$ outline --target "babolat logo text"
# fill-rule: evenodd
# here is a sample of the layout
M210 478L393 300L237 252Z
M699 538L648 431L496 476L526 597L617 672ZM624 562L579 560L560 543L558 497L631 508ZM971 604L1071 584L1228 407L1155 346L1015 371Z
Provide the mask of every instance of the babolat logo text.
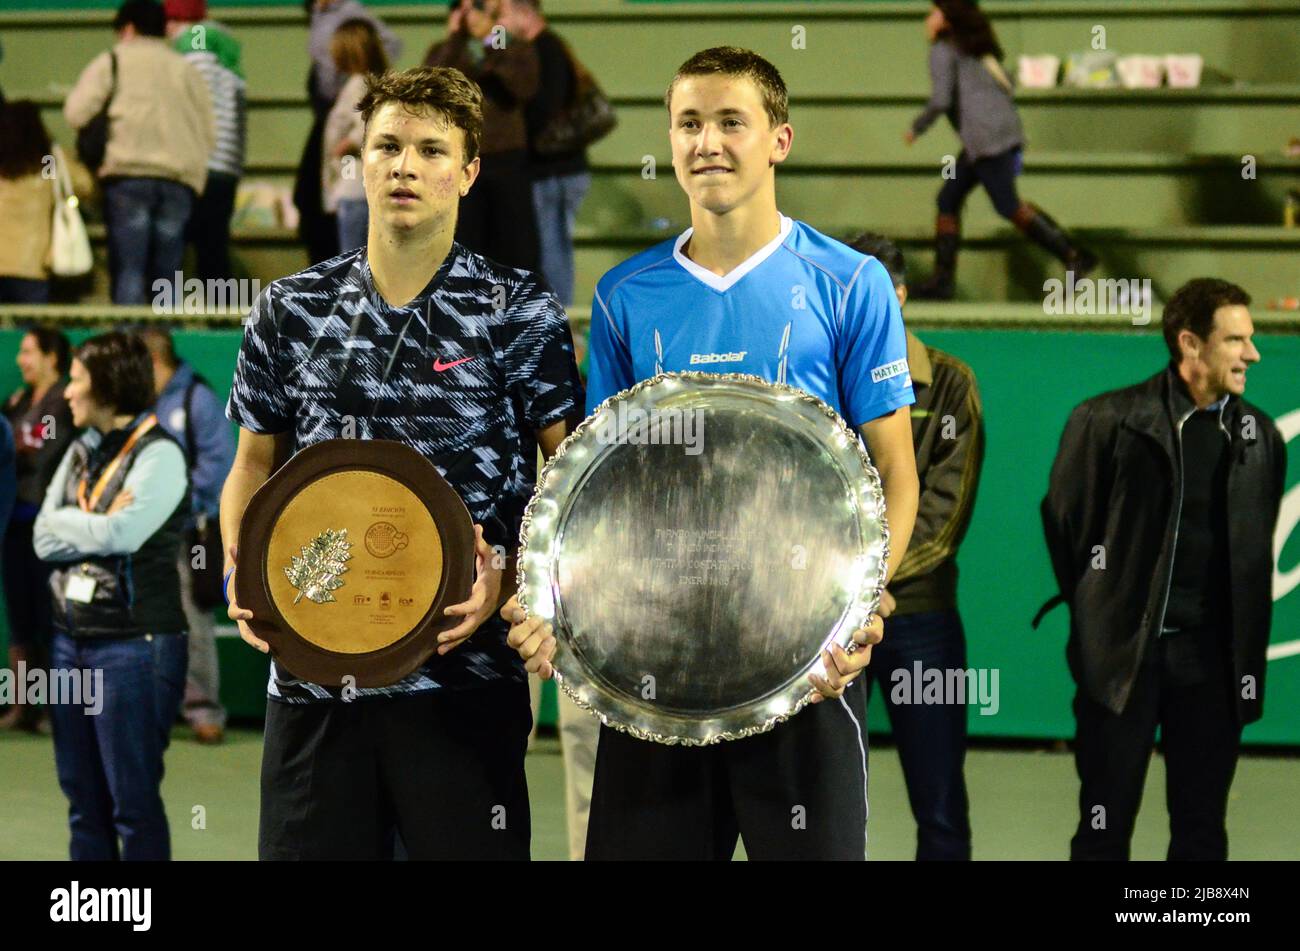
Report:
M747 351L739 351L741 352L692 354L690 358L690 364L693 365L732 362L737 362L741 361L745 358Z
M882 381L908 372L908 365L906 359L900 359L873 369L871 372L871 378L873 383L878 383Z
M134 931L148 931L151 926L151 887L126 888L81 888L78 881L74 880L69 888L56 888L51 893L50 921L74 923L131 922Z

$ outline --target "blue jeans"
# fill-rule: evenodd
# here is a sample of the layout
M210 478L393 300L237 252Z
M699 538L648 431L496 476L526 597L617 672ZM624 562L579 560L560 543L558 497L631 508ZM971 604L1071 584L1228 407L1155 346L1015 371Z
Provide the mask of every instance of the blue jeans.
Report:
M879 681L899 753L913 814L918 826L917 860L970 860L971 848L968 803L963 771L966 738L967 706L953 703L895 703L891 695L896 683L894 670L905 670L909 681L914 675L913 662L920 661L923 669L965 669L966 661L964 634L959 614L943 611L894 616L885 621L885 639L873 648L872 660L866 674Z
M72 860L166 860L170 858L169 828L160 793L163 770L163 757L185 688L188 640L183 632L118 639L77 639L58 632L53 638L51 670L82 671L83 684L97 671L102 671L102 687L95 703L103 705L93 714L83 692L82 703L50 703L58 781L69 802Z
M338 201L337 212L337 225L340 252L344 252L368 245L368 204L365 198L361 199L342 199Z
M573 303L575 276L573 241L573 230L578 210L590 186L591 176L589 171L565 176L556 176L535 180L531 186L539 234L541 269L560 302L566 306Z
M122 178L105 179L103 183L104 204L113 304L149 304L160 294L153 284L162 278L169 282L161 299L175 305L182 300L183 288L171 286L183 262L186 229L194 201L194 193L189 187L174 181L155 178Z

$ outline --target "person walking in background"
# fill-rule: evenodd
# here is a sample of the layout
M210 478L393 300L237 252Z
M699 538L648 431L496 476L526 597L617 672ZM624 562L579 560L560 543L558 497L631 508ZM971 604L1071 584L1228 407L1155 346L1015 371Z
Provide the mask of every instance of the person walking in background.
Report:
M75 425L86 428L63 457L35 523L34 543L37 556L55 563L50 579L56 623L51 668L54 677L94 685L76 698L63 697L50 704L58 781L68 800L72 860L161 860L170 858L170 835L160 793L164 753L184 689L187 643L175 556L190 507L184 452L149 410L155 398L149 353L138 337L110 332L90 339L77 348L66 393Z
M560 111L571 104L576 94L577 78L573 60L564 41L552 30L542 12L539 0L505 0L501 22L510 35L524 38L535 48L539 66L538 91L528 102L524 110L532 178L532 195L538 230L541 269L560 301L567 306L574 302L574 265L573 232L578 211L590 187L591 181L585 148L558 154L540 154L534 147L535 138Z
M389 63L394 62L401 54L403 43L384 23L357 0L305 0L304 6L310 17L308 49L311 62L307 82L308 93L313 113L313 124L303 150L295 180L293 199L299 213L299 235L306 246L310 263L318 263L334 257L340 252L335 215L324 212L321 171L325 157L321 148L326 119L347 79L337 71L332 54L332 39L339 26L350 20L361 19L370 23L379 35Z
M235 456L235 438L224 412L224 405L207 381L176 354L171 334L162 328L152 327L139 332L151 356L156 399L154 410L161 426L184 448L192 491L191 510L177 557L181 597L189 629L188 669L182 713L200 743L221 743L227 714L219 699L220 681L213 610L224 603L219 590L205 591L204 578L212 578L219 585L224 552L219 529L220 495ZM201 555L200 567L195 564L196 554ZM201 554L194 551L196 544L203 548Z
M895 603L885 623L885 635L868 670L868 689L878 680L896 741L917 830L917 860L968 860L972 857L969 809L963 769L967 730L967 705L896 702L895 690L902 678L909 682L921 669L945 672L966 669L965 637L957 602L957 551L969 527L983 462L984 436L981 404L975 377L970 367L952 355L925 344L909 331L907 335L907 360L916 401L910 413L921 495L911 543L884 596ZM850 242L850 246L879 260L889 273L902 308L908 296L903 253L886 237L866 232Z
M188 238L195 248L197 267L201 280L226 280L233 276L229 255L230 223L245 162L247 112L246 85L241 65L241 46L223 26L207 18L207 0L165 0L166 30L175 50L198 70L207 84L215 118L216 143L208 161L206 185L194 206L187 232Z
M973 0L933 0L934 6L924 22L930 45L929 60L932 87L929 100L903 137L909 146L945 113L963 145L953 177L946 179L938 194L935 245L935 268L931 278L912 289L913 298L950 300L955 294L955 271L960 239L960 213L966 199L975 186L982 184L998 214L1012 222L1024 234L1064 262L1078 279L1093 270L1098 262L1092 253L1079 247L1063 229L1041 209L1019 198L1014 180L1021 170L1024 135L1014 102L1012 82L1002 67L1003 52L990 21Z
M16 100L0 105L0 303L47 303L50 297L50 255L56 183L44 174L47 164L54 155L52 142L42 122L37 104L29 100ZM65 166L75 194L82 202L89 200L94 190L93 177L81 163L59 150L57 161Z
M1243 399L1248 368L1259 361L1245 290L1221 279L1194 279L1178 289L1165 306L1162 325L1170 360L1165 368L1145 382L1090 398L1074 409L1066 425L1041 507L1044 534L1060 593L1045 606L1064 601L1072 613L1066 661L1077 686L1075 756L1080 782L1078 827L1071 843L1072 860L1127 860L1158 726L1165 762L1170 833L1169 860L1225 860L1228 856L1226 812L1243 726L1261 718L1273 602L1273 538L1286 476L1286 443L1268 414Z
M506 266L536 271L539 266L538 233L531 186L524 107L538 92L539 68L536 49L524 38L496 28L502 9L502 0L452 0L447 37L429 48L423 65L455 67L479 85L482 92L484 128L481 149L481 171L473 189L461 202L456 240L470 249Z
M349 251L367 244L368 212L361 166L361 150L365 127L357 108L366 90L368 77L382 75L388 68L388 61L378 32L368 20L354 19L341 24L332 38L332 55L339 75L347 77L327 118L323 135L322 185L325 212L336 215L340 251Z
M89 124L107 103L110 122L103 164L98 170L103 189L113 304L145 304L157 296L153 284L161 278L171 285L183 262L184 236L196 196L203 191L216 134L211 99L202 75L164 42L164 9L153 0L126 0L112 23L118 39L112 50L97 56L82 72L64 105L64 118L75 131ZM170 301L180 301L182 287L171 287Z
M51 568L37 557L33 545L34 523L53 477L76 432L64 394L64 380L71 362L69 341L59 330L35 326L23 335L16 360L24 384L5 402L4 415L13 430L15 445L16 498L4 537L3 577L9 634L8 668L16 670L19 662L44 668L53 627L51 601L46 595ZM23 704L19 696L0 721L0 727L39 730L43 722L39 709Z

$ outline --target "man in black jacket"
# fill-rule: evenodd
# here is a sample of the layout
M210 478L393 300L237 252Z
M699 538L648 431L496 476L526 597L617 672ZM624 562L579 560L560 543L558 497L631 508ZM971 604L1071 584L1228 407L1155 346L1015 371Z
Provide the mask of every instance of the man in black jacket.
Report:
M1080 820L1070 851L1073 859L1126 859L1157 725L1161 726L1171 831L1168 859L1226 859L1226 807L1243 725L1260 718L1271 614L1272 536L1285 479L1285 444L1271 418L1243 398L1247 368L1261 359L1251 340L1253 329L1245 290L1218 279L1195 279L1178 290L1165 307L1162 326L1172 361L1165 370L1143 383L1088 399L1073 411L1063 435L1042 509L1046 539L1062 598L1072 607L1067 659L1077 685L1075 762L1081 779Z

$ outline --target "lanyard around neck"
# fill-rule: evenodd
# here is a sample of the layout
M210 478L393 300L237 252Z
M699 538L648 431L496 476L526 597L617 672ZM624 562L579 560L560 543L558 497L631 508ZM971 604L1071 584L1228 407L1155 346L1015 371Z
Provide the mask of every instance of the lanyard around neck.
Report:
M78 489L78 504L83 512L93 512L106 487L126 456L142 436L155 426L158 421L156 415L151 413L136 428L98 479L90 496L86 494L87 482L85 474L80 477Z

